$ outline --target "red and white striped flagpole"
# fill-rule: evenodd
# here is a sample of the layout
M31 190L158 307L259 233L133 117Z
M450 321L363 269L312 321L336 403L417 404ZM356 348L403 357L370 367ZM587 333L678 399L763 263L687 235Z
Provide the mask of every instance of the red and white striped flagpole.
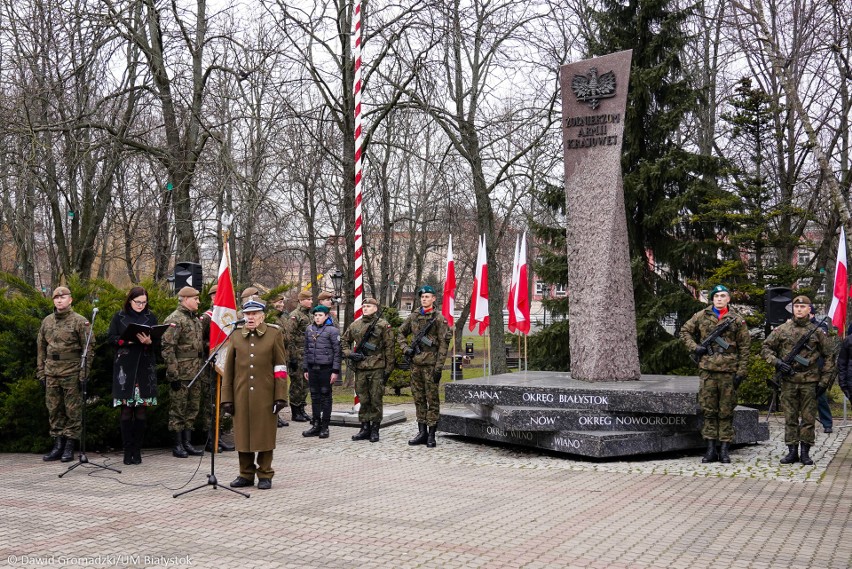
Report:
M363 245L362 222L362 148L363 142L361 104L361 89L362 85L361 62L361 7L360 0L353 0L353 26L355 39L354 50L354 95L355 107L354 111L355 165L355 219L354 282L355 286L354 295L354 320L362 317L363 289Z

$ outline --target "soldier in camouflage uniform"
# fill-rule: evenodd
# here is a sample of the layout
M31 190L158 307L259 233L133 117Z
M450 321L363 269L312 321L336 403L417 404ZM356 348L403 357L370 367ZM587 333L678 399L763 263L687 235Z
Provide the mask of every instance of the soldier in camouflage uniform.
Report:
M429 448L436 447L435 432L440 410L439 393L439 384L450 341L450 329L445 319L435 308L436 293L431 286L425 285L418 290L421 306L418 310L412 312L398 330L397 340L406 358L410 363L411 388L415 403L419 432L414 438L408 441L409 446L424 444ZM428 330L419 342L415 342L418 336L428 326Z
M783 361L792 351L797 342L817 327L810 319L810 299L802 294L793 299L793 318L773 330L764 342L761 355L783 375L781 390L781 402L785 416L785 441L788 447L788 454L780 460L781 464L790 464L800 460L802 464L814 464L809 455L810 447L815 443L815 425L817 410L817 397L826 391L833 376L836 363L832 357L832 347L827 336L817 331L812 334L791 365ZM824 363L820 369L820 357ZM797 451L801 443L801 454Z
M383 415L383 401L384 387L394 367L394 338L390 324L385 320L378 317L379 302L373 298L367 298L363 304L363 316L352 323L341 338L343 356L350 360L350 366L354 369L355 389L360 401L359 418L361 422L361 430L351 437L353 441L368 439L372 442L378 442L380 426Z
M288 369L293 370L303 370L304 344L305 331L312 322L310 312L312 305L312 297L309 291L301 291L298 295L299 306L289 314L289 321L284 329L285 333L286 350L289 362ZM306 401L308 390L308 383L301 374L295 373L290 377L289 398L292 420L298 422L311 422L311 418L305 411Z
M89 322L70 307L73 301L68 287L60 286L53 291L54 312L43 320L37 336L37 364L36 377L46 388L46 404L49 413L50 433L54 440L54 445L50 452L43 457L43 461L54 461L61 458L62 463L73 460L75 441L80 437L82 426L82 400L80 384L87 376L91 366L91 357L87 362L87 369L81 369L81 359L89 328Z
M329 316L332 320L333 325L339 329L340 327L338 320L332 310L334 307L334 295L328 292L324 291L319 293L318 297L318 301L319 305L326 306L329 310Z
M162 346L162 353L166 366L166 378L171 387L171 393L168 429L174 433L174 441L173 456L186 459L188 455L200 456L204 452L193 447L191 443L192 428L199 412L202 390L202 381L196 381L190 389L189 384L199 371L204 362L203 324L196 314L199 306L199 291L188 286L179 290L179 307L165 319L164 324L175 324L163 335Z
M214 389L218 374L214 365L210 364L202 377L203 385L202 402L199 413L202 415L206 433L212 433L212 426L215 416L214 406L215 392L210 391ZM213 313L213 303L219 284L213 284L208 290L211 306L200 317L202 324L202 335L205 348L204 353L206 359L211 354L209 349L211 325ZM224 440L221 421L218 436L218 452L234 451L236 446ZM209 435L205 448L209 452L213 452L214 437Z
M694 314L680 330L680 336L689 351L699 358L698 362L700 382L699 401L703 416L702 436L707 442L707 450L702 459L703 463L715 462L730 463L729 448L734 436L733 415L737 402L736 390L747 375L750 339L745 319L728 307L731 298L728 289L722 285L717 285L710 291L712 305ZM732 322L719 338L729 346L725 348L716 341L707 346L700 345L717 327L723 325L727 320Z
M269 311L266 321L277 326L280 330L286 356L290 348L290 341L288 332L289 328L289 312L285 312L286 294L282 292L272 300L273 309ZM289 426L289 422L282 417L280 415L277 420L277 428ZM288 375L287 384L287 391L289 394L289 384L292 379Z

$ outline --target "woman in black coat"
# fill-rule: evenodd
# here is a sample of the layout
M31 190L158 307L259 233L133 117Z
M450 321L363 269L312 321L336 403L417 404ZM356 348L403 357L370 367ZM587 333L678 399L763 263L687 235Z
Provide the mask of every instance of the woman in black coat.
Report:
M108 342L115 347L116 352L114 364L112 392L115 406L121 406L120 424L124 453L124 464L141 464L140 448L146 426L146 408L157 404L156 353L159 348L159 339L154 339L148 334L138 333L134 339L127 341L120 338L132 323L150 326L157 326L157 319L147 306L148 295L145 289L137 286L130 290L125 301L123 309L113 316L108 332Z
M308 381L312 404L313 416L312 427L301 434L306 437L318 436L320 438L328 438L330 417L332 405L332 386L339 376L341 364L341 349L339 332L329 315L329 308L320 304L312 309L314 323L306 329L304 341L305 345L303 363L304 378Z

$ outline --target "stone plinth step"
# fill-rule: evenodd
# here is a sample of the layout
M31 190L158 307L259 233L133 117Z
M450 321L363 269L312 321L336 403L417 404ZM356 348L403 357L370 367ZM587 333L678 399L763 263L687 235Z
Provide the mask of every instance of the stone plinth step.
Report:
M358 417L358 413L348 412L332 411L330 421L330 425L353 427L360 427L361 423ZM406 416L404 411L400 410L394 410L384 409L381 425L383 427L406 421Z

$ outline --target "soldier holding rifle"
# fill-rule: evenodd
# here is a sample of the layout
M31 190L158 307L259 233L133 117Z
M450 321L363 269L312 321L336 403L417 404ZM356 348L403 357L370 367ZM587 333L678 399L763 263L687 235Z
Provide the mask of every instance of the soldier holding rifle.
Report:
M698 364L700 381L699 400L703 416L702 437L707 441L707 449L701 463L721 462L730 463L729 448L734 436L733 415L737 401L736 390L747 375L750 338L745 320L728 306L731 299L729 290L723 285L717 285L710 291L711 305L693 315L680 331L680 336L690 353L690 357Z

